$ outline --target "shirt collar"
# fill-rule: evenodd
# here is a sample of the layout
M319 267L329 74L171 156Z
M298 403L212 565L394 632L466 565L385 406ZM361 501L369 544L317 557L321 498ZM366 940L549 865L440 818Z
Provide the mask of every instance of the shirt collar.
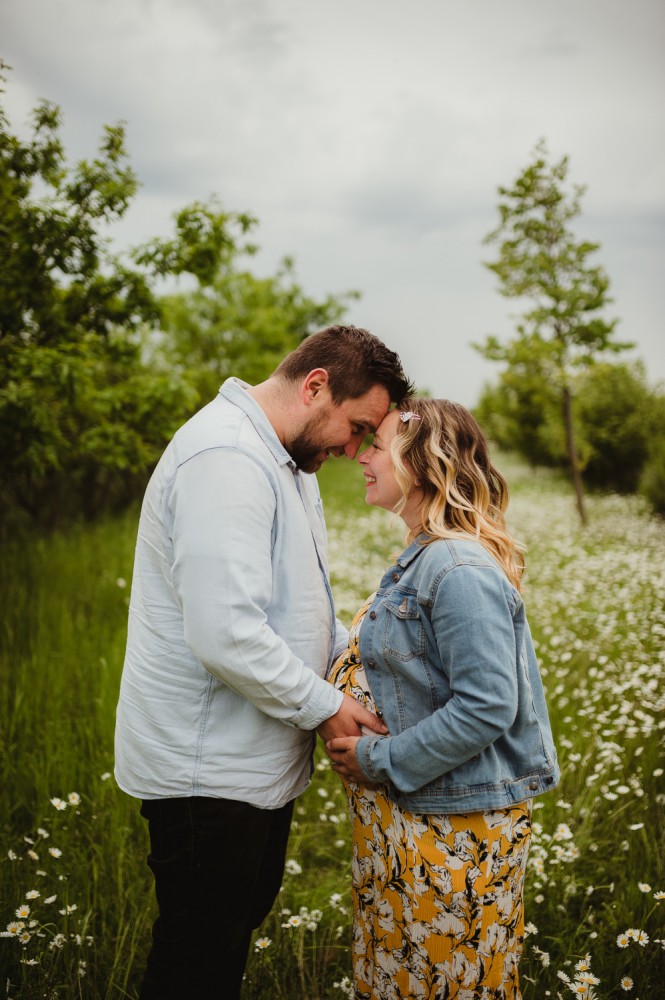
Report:
M218 390L220 395L244 411L257 432L271 452L279 465L291 464L295 469L295 463L280 441L271 423L263 410L247 390L253 387L249 384L235 377L229 377Z

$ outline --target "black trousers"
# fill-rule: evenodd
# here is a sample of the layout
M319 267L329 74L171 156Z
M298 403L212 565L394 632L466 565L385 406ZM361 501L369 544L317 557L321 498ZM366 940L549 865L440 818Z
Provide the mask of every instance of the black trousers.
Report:
M269 913L282 881L293 803L276 810L264 810L240 801L202 797L143 800L141 814L148 820L151 846L148 863L154 874L159 915L153 927L153 941L140 994L141 1000L238 1000L252 932Z

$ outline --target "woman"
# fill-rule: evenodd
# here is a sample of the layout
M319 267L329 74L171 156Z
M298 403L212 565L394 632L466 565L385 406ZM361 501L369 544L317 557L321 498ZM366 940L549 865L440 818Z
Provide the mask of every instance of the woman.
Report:
M522 552L505 527L506 482L490 461L486 440L475 419L463 406L444 400L411 399L408 410L390 411L359 460L365 473L367 503L396 511L407 525L407 547L384 576L376 594L356 616L347 653L334 665L331 681L382 715L391 735L338 738L326 744L333 767L345 781L353 824L354 964L355 996L364 1000L520 999L517 965L523 942L523 883L531 829L531 798L556 786L559 774L539 671L519 589L523 568Z

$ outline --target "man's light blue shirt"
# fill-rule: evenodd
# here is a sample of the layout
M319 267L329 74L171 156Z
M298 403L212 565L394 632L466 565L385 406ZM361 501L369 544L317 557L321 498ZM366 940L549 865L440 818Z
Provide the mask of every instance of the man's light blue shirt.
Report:
M264 413L238 379L228 379L215 399L179 429L157 466L146 491L139 525L130 607L127 649L117 714L116 739L116 777L122 790L144 799L200 795L239 799L264 808L278 808L301 792L309 782L314 729L338 710L343 697L323 679L331 663L347 644L346 630L336 621L327 568L325 527L316 476L299 473Z

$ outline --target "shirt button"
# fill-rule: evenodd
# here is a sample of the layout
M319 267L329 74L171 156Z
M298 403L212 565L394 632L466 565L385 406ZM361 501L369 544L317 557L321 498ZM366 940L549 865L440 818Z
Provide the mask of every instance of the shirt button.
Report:
M392 575L392 579L394 582L398 582L400 579L400 574L398 573L393 573Z
M376 613L375 611L371 611L369 615L370 619L374 620L375 618L376 620Z
M528 786L529 790L534 791L538 790L538 782L536 781L531 781Z

